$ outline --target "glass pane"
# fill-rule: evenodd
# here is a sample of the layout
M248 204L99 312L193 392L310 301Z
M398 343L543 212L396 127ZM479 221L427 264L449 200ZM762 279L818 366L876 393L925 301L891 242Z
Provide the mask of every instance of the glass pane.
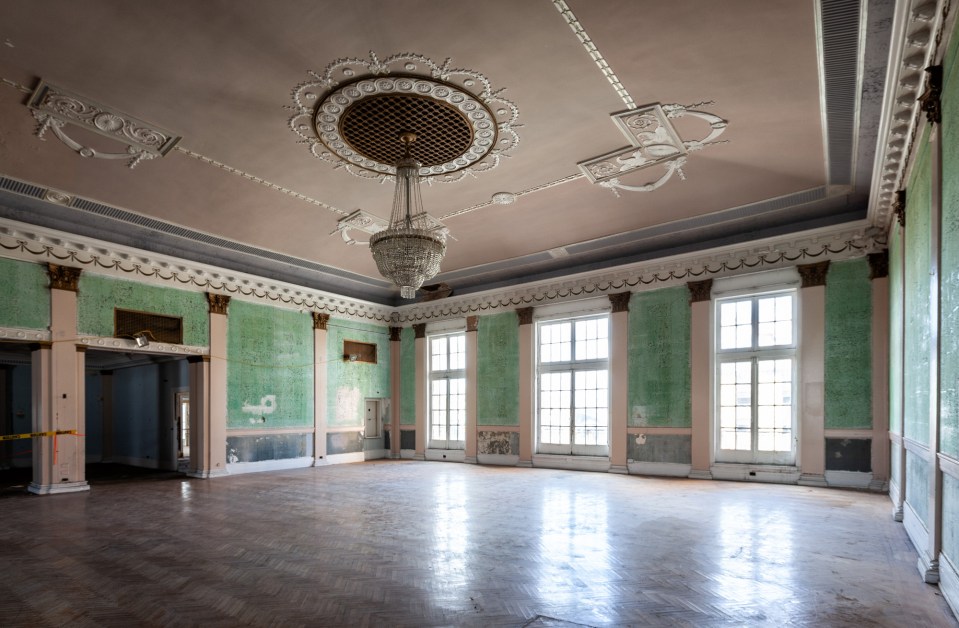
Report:
M465 335L458 335L449 337L449 370L460 370L465 369Z
M447 347L448 345L446 337L437 337L431 339L430 345L431 347L431 355L430 366L432 371L443 371L447 370Z
M540 362L545 363L570 360L572 351L572 324L567 322L540 325Z

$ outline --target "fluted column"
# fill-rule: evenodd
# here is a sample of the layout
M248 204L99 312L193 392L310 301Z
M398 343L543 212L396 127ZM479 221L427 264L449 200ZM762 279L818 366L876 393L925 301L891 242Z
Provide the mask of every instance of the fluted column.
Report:
M415 377L416 394L415 399L415 421L416 427L414 460L425 460L425 453L427 445L428 427L429 392L427 374L427 356L426 323L414 325Z
M400 458L401 438L400 428L401 408L401 331L402 327L390 327L390 354L391 358L390 383L391 394L390 417L390 457L396 459Z
M628 474L627 458L628 378L628 362L629 302L632 295L629 291L608 295L612 306L610 321L610 360L609 364L610 378L610 418L609 422L610 438L610 472Z
M317 312L311 312L313 324L314 386L313 446L314 466L325 464L327 452L328 397L328 375L327 371L328 353L327 347L329 314Z
M533 363L534 347L533 318L534 307L516 309L519 321L519 436L520 446L518 466L523 467L532 467L533 444L535 440L534 429L534 367Z
M466 336L465 340L466 348L466 413L465 462L475 464L477 460L477 403L478 357L477 353L478 345L478 334L479 316L468 316L467 321Z

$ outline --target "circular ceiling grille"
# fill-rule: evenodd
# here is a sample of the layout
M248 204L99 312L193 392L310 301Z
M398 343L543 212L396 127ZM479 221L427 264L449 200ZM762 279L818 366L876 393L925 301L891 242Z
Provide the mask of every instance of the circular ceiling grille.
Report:
M327 94L315 108L314 123L317 137L330 153L317 153L324 158L335 157L352 165L383 174L395 174L395 165L405 152L400 138L401 133L414 132L418 137L411 147L411 154L421 162L420 176L445 175L477 164L496 147L498 124L493 114L478 97L456 86L424 78L400 76L396 77L364 78L342 86Z
M421 96L402 94L391 94L370 97L357 101L347 108L340 120L340 133L343 140L356 152L378 163L395 164L403 155L405 150L399 136L405 132L414 132L418 138L410 147L411 155L427 168L453 161L468 151L473 139L472 127L465 116L447 104Z

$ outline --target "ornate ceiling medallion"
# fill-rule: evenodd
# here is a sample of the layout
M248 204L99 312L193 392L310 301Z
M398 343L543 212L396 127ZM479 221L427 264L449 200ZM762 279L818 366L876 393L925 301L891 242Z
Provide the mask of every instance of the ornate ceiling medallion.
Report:
M705 102L687 106L676 104L662 105L655 103L612 115L613 121L627 137L630 145L607 154L579 163L579 167L591 181L609 189L618 195L618 190L649 192L658 188L669 180L675 172L683 180L685 175L682 169L690 152L701 150L709 145L727 142L716 138L726 130L727 121L713 114L691 109L713 103ZM698 140L683 140L669 120L686 116L698 117L709 124L710 132ZM626 185L619 178L640 170L644 170L660 164L665 170L656 180L640 185Z
M302 138L314 156L342 167L355 176L384 180L393 178L403 148L395 139L403 132L414 132L419 139L411 149L411 155L421 163L420 176L445 182L458 181L467 174L476 174L496 167L502 157L518 145L519 137L515 130L519 112L514 104L501 96L502 89L494 91L485 75L466 69L450 69L450 58L441 67L425 56L409 53L400 53L381 60L371 51L369 60L351 58L335 60L321 73L309 72L314 79L297 85L293 91L293 114L289 121L290 128Z

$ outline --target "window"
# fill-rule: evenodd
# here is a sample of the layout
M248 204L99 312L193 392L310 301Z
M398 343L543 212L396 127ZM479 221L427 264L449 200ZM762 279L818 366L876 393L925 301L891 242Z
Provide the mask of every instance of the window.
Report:
M609 431L609 349L608 316L540 322L538 326L538 380L537 449L538 453L597 455L608 455Z
M720 462L795 464L796 437L794 400L795 394L796 297L795 291L788 291L717 300L718 337L716 354L718 393L718 407L716 460Z
M430 410L429 449L464 449L466 425L465 333L434 336L429 339L430 353L429 369L430 373Z

